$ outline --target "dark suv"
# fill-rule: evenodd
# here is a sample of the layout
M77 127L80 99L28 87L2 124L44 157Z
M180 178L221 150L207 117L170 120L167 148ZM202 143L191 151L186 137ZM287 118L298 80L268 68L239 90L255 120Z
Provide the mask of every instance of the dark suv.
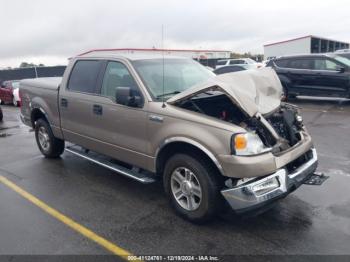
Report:
M318 96L328 96L345 97L350 98L350 60L347 58L339 56L336 54L312 54L310 55L304 55L284 56L270 61L267 65L274 68L280 79L284 89L285 98L293 98L297 95Z

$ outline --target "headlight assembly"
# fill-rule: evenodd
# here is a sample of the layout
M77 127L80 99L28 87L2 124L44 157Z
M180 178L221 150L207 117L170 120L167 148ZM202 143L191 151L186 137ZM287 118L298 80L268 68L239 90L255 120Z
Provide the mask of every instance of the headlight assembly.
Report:
M266 152L271 151L271 148L266 147L263 143L258 135L254 132L247 132L249 133L245 133L235 134L232 138L232 153L236 155L242 156L246 156L257 155Z

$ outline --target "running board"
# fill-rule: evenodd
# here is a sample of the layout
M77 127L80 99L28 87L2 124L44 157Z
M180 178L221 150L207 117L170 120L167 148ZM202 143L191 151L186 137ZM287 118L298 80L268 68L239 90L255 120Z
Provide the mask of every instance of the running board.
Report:
M113 163L106 157L100 154L80 148L77 146L66 146L65 150L73 154L82 158L116 172L120 174L144 184L148 184L152 183L156 181L154 177L151 173L147 174L148 173L142 173L134 171L122 166L115 163Z

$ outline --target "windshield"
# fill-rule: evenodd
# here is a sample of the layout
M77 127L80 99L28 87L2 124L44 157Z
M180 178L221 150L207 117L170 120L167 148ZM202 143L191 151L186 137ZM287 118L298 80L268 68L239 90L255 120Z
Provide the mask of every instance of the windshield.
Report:
M148 59L146 60L142 60L134 61L133 64L136 70L140 76L143 82L150 92L153 97L157 100L167 99L176 94L188 89L197 84L198 84L203 82L216 75L198 63L190 59L164 59L164 92L163 89L163 59Z
M346 65L346 66L350 67L350 60L348 58L340 56L334 56L333 58L339 62Z

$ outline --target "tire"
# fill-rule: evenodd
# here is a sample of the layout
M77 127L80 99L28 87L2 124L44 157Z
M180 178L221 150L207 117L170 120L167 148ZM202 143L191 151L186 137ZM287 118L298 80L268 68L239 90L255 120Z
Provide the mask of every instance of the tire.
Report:
M287 102L292 99L295 99L296 97L296 95L294 94L290 94L288 90L288 84L284 83L282 83L283 91L282 99L281 100L285 102Z
M176 213L185 219L195 223L202 223L208 221L220 212L223 205L223 200L220 191L218 172L207 162L202 159L198 159L186 154L176 154L168 160L165 166L163 183L165 191L168 197L170 202ZM175 195L179 197L177 201ZM187 176L191 178L186 180ZM189 180L191 185L188 184Z
M43 119L40 119L36 121L35 130L35 136L38 147L42 154L47 158L57 158L63 153L65 146L65 145L64 141L55 137L54 136L52 132L51 128L47 121Z
M4 101L0 99L0 104L3 105L4 103Z
M282 101L287 102L288 100L288 91L287 84L283 83L282 82L283 92L281 99Z
M0 109L0 122L4 121L3 120L3 113L1 107Z

